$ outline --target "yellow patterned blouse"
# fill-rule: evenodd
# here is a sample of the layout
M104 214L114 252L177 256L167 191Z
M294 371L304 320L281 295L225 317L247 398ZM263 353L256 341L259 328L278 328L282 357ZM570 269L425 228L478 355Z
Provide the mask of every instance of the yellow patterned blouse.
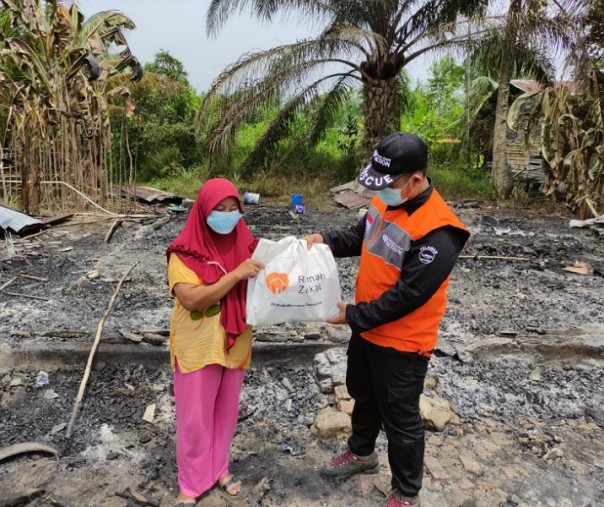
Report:
M228 368L235 369L248 368L251 357L252 329L249 325L246 331L237 338L234 345L227 351L226 346L226 333L220 322L220 305L214 305L202 311L189 311L181 305L178 298L174 297L174 307L171 315L170 330L170 350L172 371L175 371L175 361L177 360L181 372L188 373L198 370L209 364L219 364ZM178 258L177 254L171 254L168 269L168 281L171 294L175 285L179 283L203 284L202 280Z

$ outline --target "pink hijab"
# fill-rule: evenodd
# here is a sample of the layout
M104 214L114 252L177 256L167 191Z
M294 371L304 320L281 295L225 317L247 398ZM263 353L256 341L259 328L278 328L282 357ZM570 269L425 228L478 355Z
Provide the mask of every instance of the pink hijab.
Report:
M208 227L206 220L211 211L225 198L232 197L237 199L240 211L243 212L240 196L235 186L230 181L220 178L206 180L202 186L183 229L166 251L168 262L171 253L175 253L190 269L194 271L205 284L212 284L225 274L233 270L246 259L250 258L258 242L254 237L244 220L240 219L233 231L225 235L217 233ZM245 331L246 299L247 281L241 281L234 286L221 301L221 322L227 334L227 349L233 345L236 337Z

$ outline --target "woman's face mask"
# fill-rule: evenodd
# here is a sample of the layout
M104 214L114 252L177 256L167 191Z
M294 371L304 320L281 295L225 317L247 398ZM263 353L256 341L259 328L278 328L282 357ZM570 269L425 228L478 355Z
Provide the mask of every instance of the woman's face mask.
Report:
M217 233L222 234L228 234L233 231L242 216L241 212L239 210L229 211L220 211L212 210L208 217L207 222L208 226Z
M409 198L405 198L401 196L402 191L409 185L412 180L411 178L403 187L399 188L395 188L387 187L378 191L377 193L380 198L383 202L389 206L398 206L406 202Z

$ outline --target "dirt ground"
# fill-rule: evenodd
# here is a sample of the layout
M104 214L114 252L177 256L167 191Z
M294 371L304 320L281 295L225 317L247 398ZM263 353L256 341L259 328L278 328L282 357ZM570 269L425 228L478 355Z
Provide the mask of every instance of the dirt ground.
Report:
M108 244L103 240L113 221L83 215L34 237L14 238L0 247L0 287L13 280L0 294L0 505L117 507L137 504L116 495L130 488L153 497L163 506L173 505L177 488L174 443L174 415L167 347L171 302L165 281L165 248L182 228L185 218L158 207L148 218L124 220ZM475 202L451 203L474 235L454 270L449 292L450 301L429 375L437 380L431 391L449 402L458 417L441 431L428 432L423 504L434 507L551 506L594 507L604 502L602 483L604 464L604 370L604 241L588 229L569 229L570 216L563 208L505 209ZM320 439L309 430L319 410L334 404L333 395L320 393L313 366L317 352L345 348L348 337L346 327L296 323L257 329L253 360L244 387L240 420L232 451L232 469L243 481L243 492L235 502L214 488L200 499L197 506L384 506L389 478L384 435L377 441L382 466L378 475L355 477L338 484L322 479L318 471L346 442ZM335 207L307 210L305 215L292 215L285 206L249 206L245 217L257 236L275 239L349 225L356 221L358 212ZM133 265L101 330L101 342L70 437L66 433L91 346L119 281ZM41 452L3 457L2 448L27 441L56 447L58 457ZM344 299L352 301L357 259L338 259ZM49 372L49 384L35 387L39 371ZM150 423L142 417L152 404L156 407Z

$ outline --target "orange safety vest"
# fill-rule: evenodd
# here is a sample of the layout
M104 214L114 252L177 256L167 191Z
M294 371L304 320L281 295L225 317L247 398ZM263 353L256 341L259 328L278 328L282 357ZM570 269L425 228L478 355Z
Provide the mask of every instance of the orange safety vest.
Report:
M409 215L402 209L387 211L387 206L376 196L372 201L366 219L366 227L356 284L356 303L373 301L396 284L403 269L403 258L412 241L417 241L432 231L445 226L452 226L467 232L465 227L434 188L432 194L422 206ZM446 291L449 283L450 275L426 303L412 312L396 320L379 326L360 334L363 338L379 346L392 348L401 351L418 353L429 358L436 344L439 324L445 312L447 300ZM419 255L425 257L428 264L434 254L428 248Z

